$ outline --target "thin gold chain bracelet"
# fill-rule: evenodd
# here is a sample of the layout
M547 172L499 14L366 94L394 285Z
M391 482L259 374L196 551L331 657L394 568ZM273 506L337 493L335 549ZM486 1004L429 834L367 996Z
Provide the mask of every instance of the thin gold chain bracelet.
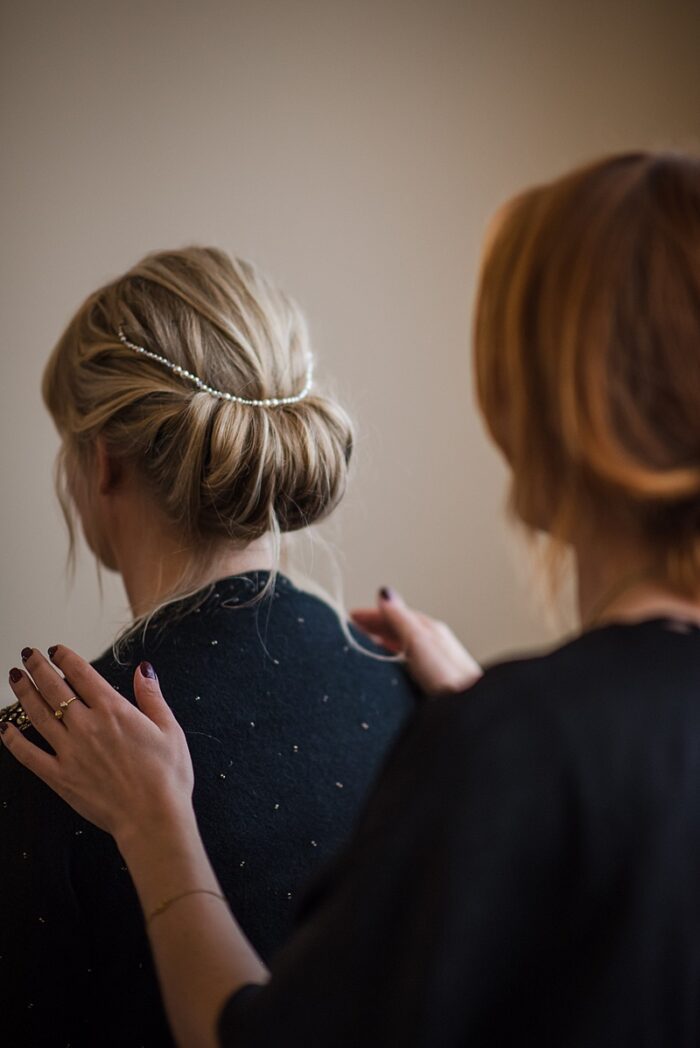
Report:
M160 903L146 918L147 926L156 917L162 914L176 902L188 896L196 894L204 894L212 896L226 902L225 898L222 894L212 890L202 889L191 889L174 896Z

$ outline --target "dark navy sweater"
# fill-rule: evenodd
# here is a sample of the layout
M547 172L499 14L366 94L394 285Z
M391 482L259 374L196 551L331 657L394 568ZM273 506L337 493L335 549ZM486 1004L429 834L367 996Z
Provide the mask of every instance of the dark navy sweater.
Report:
M131 641L119 665L108 652L93 664L122 694L131 699L134 669L143 658L154 664L164 692L186 734L195 769L194 804L205 845L232 908L257 950L268 960L289 932L301 884L346 841L387 751L414 704L414 691L399 667L358 652L345 637L333 610L279 575L272 595L250 604L267 580L267 573L257 572L220 581L199 607L151 624L145 634ZM89 825L0 747L0 985L2 989L2 1027L13 1046L70 1048L146 1048L172 1044L160 1002L142 918L130 877L111 837Z

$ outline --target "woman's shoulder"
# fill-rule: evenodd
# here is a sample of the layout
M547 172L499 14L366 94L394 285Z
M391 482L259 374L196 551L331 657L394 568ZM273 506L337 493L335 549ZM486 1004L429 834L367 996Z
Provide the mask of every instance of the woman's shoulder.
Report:
M349 624L327 600L294 584L288 577L279 574L272 583L267 572L255 572L219 580L197 599L165 612L93 661L93 665L119 692L131 697L133 674L141 660L151 661L160 675L177 691L184 680L188 695L203 677L218 689L239 684L247 690L275 691L283 678L285 689L301 687L311 679L329 695L350 689L355 693L388 695L408 709L418 694L399 661Z
M268 573L254 572L247 576L236 575L216 583L197 601L153 620L146 629L140 629L92 662L94 668L120 693L133 702L133 677L141 660L151 661L174 712L192 719L219 718L231 726L236 718L247 724L260 709L287 719L318 718L320 731L357 721L367 750L380 743L412 713L419 693L399 661L349 625L325 599L292 583L286 575L278 575L271 586Z
M660 619L641 622L612 624L573 637L547 651L528 656L505 659L487 666L483 677L467 692L433 704L436 708L425 715L435 735L434 748L497 746L505 752L531 753L539 761L572 761L587 753L592 738L601 751L613 751L621 729L628 740L640 750L662 744L662 736L669 738L689 729L690 709L694 724L698 719L695 682L700 651L700 629L681 626ZM658 714L663 707L663 728Z
M695 664L700 653L700 627L659 618L633 622L610 623L573 636L547 650L524 656L503 659L488 666L484 677L480 683L482 691L506 697L516 692L543 699L548 695L560 700L570 696L607 693L612 694L637 689L648 692L658 684L676 680L680 683L687 674L688 666Z

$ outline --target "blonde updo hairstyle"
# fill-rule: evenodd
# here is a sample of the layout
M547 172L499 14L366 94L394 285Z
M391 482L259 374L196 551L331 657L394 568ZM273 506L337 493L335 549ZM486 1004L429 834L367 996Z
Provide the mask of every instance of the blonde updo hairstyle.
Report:
M283 398L299 393L305 386L310 349L306 323L297 305L250 263L232 258L214 248L193 248L149 254L123 276L90 295L71 320L48 361L43 380L43 397L64 442L59 464L59 494L70 525L71 507L65 469L79 467L93 454L96 438L102 437L110 454L133 463L166 521L193 553L193 564L204 563L214 547L223 542L242 548L267 534L275 536L309 526L328 515L344 495L353 443L352 422L336 402L313 391L300 402L283 406L255 407L215 398L153 360L121 344L120 328L128 340L200 377L208 386L249 399ZM188 580L183 577L179 590L187 590Z
M569 544L587 528L589 535L609 529L641 541L660 575L679 593L696 598L700 590L700 159L686 155L636 153L611 157L520 195L503 210L492 232L482 264L475 321L475 366L479 401L488 426L512 468L511 508L529 527L544 527L554 539Z

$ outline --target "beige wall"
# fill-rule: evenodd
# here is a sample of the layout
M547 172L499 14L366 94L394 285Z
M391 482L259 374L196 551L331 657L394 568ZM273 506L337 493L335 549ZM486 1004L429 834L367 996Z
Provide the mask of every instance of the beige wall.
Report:
M471 397L468 345L471 297L480 237L491 210L521 185L603 151L640 146L697 146L700 132L700 4L663 0L399 2L395 0L190 0L65 0L6 4L3 46L2 437L3 479L2 666L16 664L20 646L66 641L92 656L108 643L125 613L119 582L108 577L101 603L93 566L85 555L72 592L63 579L65 537L52 493L51 466L57 440L38 396L42 365L62 325L84 294L152 248L208 241L257 260L305 303L322 366L358 418L361 434L355 484L338 519L349 602L364 600L380 583L393 583L421 606L450 620L480 657L547 637L514 558L501 515L505 474L481 432Z

